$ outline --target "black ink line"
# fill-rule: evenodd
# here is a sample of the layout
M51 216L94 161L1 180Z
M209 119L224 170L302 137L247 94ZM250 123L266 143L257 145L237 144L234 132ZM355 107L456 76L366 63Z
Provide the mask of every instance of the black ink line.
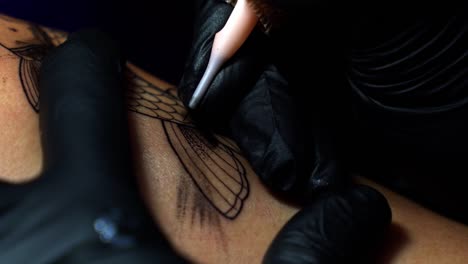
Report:
M215 155L225 162L229 166L233 169L239 172L237 168L231 165L231 163L224 159L218 152L214 151L212 151L214 154ZM242 184L236 178L227 172L224 168L224 167L219 166L231 179L240 184ZM210 156L212 155L208 155L211 160L218 165L218 163ZM200 138L200 136L199 135L195 135L198 136ZM201 142L201 139L199 139L200 140Z
M134 86L129 88L128 97L132 101L128 103L130 110L148 117L159 119L161 120L165 134L173 150L187 173L191 178L195 185L212 206L225 217L233 219L241 212L237 209L243 207L243 201L248 197L249 187L245 174L246 170L242 166L236 155L232 154L236 151L234 147L226 144L216 137L215 138L217 144L211 144L205 140L200 134L189 132L195 129L192 124L185 122L187 118L183 113L176 111L174 107L183 105L178 98L172 95L170 90L163 90L157 87L138 76L134 73L128 71L129 84ZM207 161L210 160L214 166L218 167L225 177L229 177L234 183L240 185L238 190L232 189L215 171L206 164L203 160ZM202 162L207 170L208 175L206 175L200 166L198 161L194 160L196 155ZM226 203L227 207L224 209L219 208L217 203ZM228 198L224 195L226 190L233 198ZM162 108L157 105L163 102L167 107ZM164 116L159 115L157 110L165 112ZM216 198L212 197L211 191L216 192ZM188 143L192 151L189 151L185 145ZM178 151L184 151L183 157L178 153ZM206 190L209 186L215 190ZM222 187L223 191L219 191L218 187ZM181 119L170 113L177 114ZM170 109L169 112L163 109ZM228 168L233 169L232 173ZM228 161L228 157L233 160ZM154 89L154 93L150 92ZM227 156L222 155L223 152ZM167 99L160 99L164 97Z
M242 179L239 181L232 176L229 172L227 172L222 164L218 164L213 158L212 155L207 154L206 159L213 161L213 163L217 165L217 167L221 169L225 174L227 176L240 185L241 185L241 192L244 186L242 184ZM212 168L208 166L206 166L213 176L230 191L233 195L237 196L240 194L233 190L221 179L219 177L215 172L213 172ZM206 152L210 151L216 155L222 160L229 166L234 169L236 168L232 167L229 162L220 157L218 153L212 149L208 148ZM198 133L191 133L192 140L198 141L199 142L203 142L203 139L200 137ZM187 138L189 137L183 133L182 134ZM204 146L207 146L206 142ZM239 170L237 170L239 176ZM185 128L181 131L186 130ZM199 150L202 151L204 150Z
M245 175L246 171L234 153L238 153L237 149L221 139L214 138L216 145L206 141L199 133L190 132L195 130L194 125L188 122L186 112L178 112L175 107L179 107L183 110L181 101L170 92L175 88L164 90L146 81L132 72L128 72L127 77L129 82L128 95L129 100L128 105L130 111L152 118L161 120L164 132L172 149L193 183L213 208L226 218L233 219L240 213L239 208L243 207L244 200L248 197L249 185ZM209 161L214 165L218 167L220 172L234 183L240 185L238 190L233 189L211 168L204 162ZM203 163L209 175L205 174L195 157ZM216 204L221 203L226 203L227 207L222 209ZM225 197L224 192L228 192L232 198ZM163 111L164 115L159 115L157 111ZM158 107L162 102L166 107ZM185 212L179 212L178 215L185 215ZM189 144L191 151L184 145ZM218 190L217 186L223 188L223 191ZM213 197L212 190L217 194ZM180 199L186 199L180 194ZM186 210L179 205L180 210Z
M216 179L230 191L233 195L237 196L238 194L229 187L226 183L221 180L215 172L213 172L212 168L208 166L206 166L206 167ZM209 159L213 161L214 165L215 164L222 170L231 178L232 178L230 174L226 172L222 166L214 161L212 157L208 154L206 156L205 154L205 159ZM181 130L183 136L184 136L187 140L189 136ZM195 153L199 155L199 157L202 157L202 155L195 150L194 151ZM195 133L191 133L191 137L196 136ZM198 140L198 142L203 142L200 140ZM238 182L235 180L237 183L241 183L239 182ZM192 140L194 140L193 137ZM213 153L215 153L214 150ZM192 162L194 162L193 159ZM209 177L204 177L207 178Z
M25 77L23 72L22 69L25 62L23 59L20 59L19 64L19 68L18 72L20 77L20 81L27 99L29 103L36 113L37 112L39 111L38 102L39 97L35 97L33 96L38 94L34 92L31 92L31 90L38 90L33 88L34 85L37 85L37 81L35 84L33 81L33 87L29 82L29 78Z
M227 204L231 204L230 203L220 192L213 184L210 180L207 179L207 177L197 165L197 163L193 161L193 160L190 154L188 154L187 148L182 144L184 143L180 143L180 144L186 154L189 158L191 163L192 163L192 167L196 168L200 173L205 178L207 183L209 183L222 198ZM224 214L212 201L210 197L202 190L201 189L202 192L210 203L212 203L214 207ZM174 134L177 138L179 142L182 142L176 132ZM193 173L188 172L188 173L192 178L193 179L194 178L192 174ZM200 185L196 180L195 181L197 185ZM179 155L177 155L179 157L179 161L180 159Z
M231 203L223 194L207 177L202 171L197 164L192 158L177 132L174 131L176 124L172 124L171 126L174 136L177 138L178 144L183 150L185 154L189 160L186 160L179 155L178 150L174 143L171 139L172 137L169 133L169 128L166 126L171 125L163 122L163 128L166 136L169 140L170 145L176 155L187 173L192 179L198 189L212 206L215 209L222 215L226 218L233 220L240 214L240 210L235 206L240 203L239 208L242 208L243 201L248 197L248 185L242 184L239 193L233 193L234 197ZM190 162L192 167L198 172L199 176L197 179L206 179L205 183L210 185L219 194L221 199L222 199L227 203L228 207L225 211L221 210L212 199L212 195L207 192L211 192L203 187L203 183L197 181L191 170L187 165L187 162ZM238 196L244 193L245 193L245 196ZM236 210L233 214L229 214L234 210ZM241 175L240 175L242 179L245 175ZM233 161L237 164L239 161ZM245 179L240 180L242 183ZM232 155L231 153L227 153L228 155Z
M44 30L37 26L32 24L28 24L28 27L34 37L33 41L39 41L39 43L32 43L18 42L23 46L15 47L8 47L0 43L0 45L14 54L19 57L20 61L19 62L18 73L21 85L30 105L35 112L39 112L39 102L38 79L40 64L45 55L54 47L52 41Z
M177 111L177 108L184 109L181 101L176 97L170 93L171 88L164 90L150 83L136 75L135 73L128 71L127 72L128 83L130 86L127 91L127 97L130 99L128 105L129 110L150 117L177 123L184 125L193 127L186 112L181 112ZM150 113L139 111L139 107L147 109ZM171 117L161 116L161 115L156 111L161 111ZM171 112L164 110L164 108L170 108ZM148 103L155 107L151 107L146 106ZM147 99L149 98L155 98L155 101ZM154 94L147 90L154 90ZM165 107L161 107L157 104L165 105ZM166 98L165 100L160 98Z
M217 180L222 184L236 197L234 203L235 201L234 207L243 198L239 195L241 195L245 187L246 186L240 185L240 187L241 187L238 193L234 193L217 175L217 174L212 171L211 167L210 167L205 163L204 163L206 168L210 171L212 175L214 175ZM208 146L205 142L204 144L202 139L198 140L197 149L201 149L198 151L205 151L207 154L209 151L214 152L211 148L206 149L208 150L203 150L203 146L207 147ZM190 133L191 136L185 135L185 138L194 141L194 134L197 134L197 132L193 132L195 133ZM207 158L211 158L209 154L202 155ZM186 128L181 130L183 131L191 130L193 129ZM222 195L219 190L214 185L213 187ZM224 200L230 204L226 199L226 197L222 196ZM219 164L215 164L220 168L223 168ZM244 175L239 174L240 178ZM232 207L231 209L226 212L229 212L232 210ZM198 150L194 149L192 149L196 152ZM202 156L199 152L198 156ZM198 166L196 167L200 170L201 170ZM207 176L203 174L206 178L208 177ZM195 163L196 162L192 160L192 162L194 162ZM233 157L231 156L231 158L235 158ZM226 175L229 176L229 174ZM225 153L228 154L230 153Z
M0 43L0 46L3 47L3 48L8 50L11 51L10 48L6 47L4 44Z

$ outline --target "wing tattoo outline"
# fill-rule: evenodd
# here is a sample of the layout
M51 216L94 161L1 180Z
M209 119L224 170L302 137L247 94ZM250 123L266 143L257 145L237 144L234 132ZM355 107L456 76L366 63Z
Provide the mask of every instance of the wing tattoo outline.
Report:
M5 47L20 58L18 70L20 81L28 101L35 112L39 112L40 107L39 102L38 79L41 63L44 57L54 46L52 40L44 30L38 26L30 24L29 29L32 33L34 37L34 43L29 43L21 41L17 41L18 47L9 48Z
M211 136L209 139L198 130L191 121L182 103L177 96L176 87L171 87L165 90L158 87L138 76L130 71L127 75L130 82L127 94L129 101L128 106L131 111L155 118L160 119L166 136L171 147L185 170L197 188L216 211L228 219L234 220L241 212L245 201L249 195L250 188L246 173L246 169L241 161L242 157L239 148L226 138L219 136Z
M178 99L176 89L175 87L170 87L165 90L160 88L145 80L129 70L127 70L127 97L129 98L127 106L129 110L146 116L156 118L165 121L177 123L182 125L193 126L191 121L181 101Z

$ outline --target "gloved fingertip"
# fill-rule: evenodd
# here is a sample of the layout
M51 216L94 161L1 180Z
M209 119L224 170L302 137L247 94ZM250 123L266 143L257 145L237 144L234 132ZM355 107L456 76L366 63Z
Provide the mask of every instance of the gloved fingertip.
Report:
M367 207L369 211L372 211L375 216L380 216L376 219L381 219L383 224L390 224L392 218L392 214L390 206L386 197L380 192L374 188L367 185L358 184L349 191L351 196L354 197L355 201L361 203Z
M91 29L85 29L74 32L70 35L64 43L57 47L49 54L45 58L41 67L41 76L45 76L48 71L55 71L55 68L49 69L54 66L61 67L54 64L54 62L58 60L63 63L67 57L71 57L80 52L80 55L88 57L93 56L95 62L110 64L115 66L119 73L122 69L123 60L120 44L108 34L101 30L89 28ZM68 52L73 49L73 53Z
M81 169L102 167L111 163L119 164L121 158L120 152L124 142L121 136L121 131L124 120L122 79L123 63L118 44L106 34L97 29L81 30L71 34L69 39L46 55L39 76L40 103L41 107L40 116L40 122L44 153L46 160L46 169L59 167Z
M371 187L362 185L356 185L348 188L343 191L333 191L320 196L313 202L297 213L281 230L266 253L263 263L318 263L322 264L329 263L366 263L374 257L373 253L384 239L391 220L391 212L386 198L379 192Z

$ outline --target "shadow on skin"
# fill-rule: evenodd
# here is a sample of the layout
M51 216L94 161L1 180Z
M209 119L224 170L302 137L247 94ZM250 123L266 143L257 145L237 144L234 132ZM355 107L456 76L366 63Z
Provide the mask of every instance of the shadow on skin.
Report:
M407 230L399 224L392 222L390 226L386 236L384 239L385 242L382 247L376 250L376 255L374 263L385 264L396 263L395 258L398 254L410 241Z

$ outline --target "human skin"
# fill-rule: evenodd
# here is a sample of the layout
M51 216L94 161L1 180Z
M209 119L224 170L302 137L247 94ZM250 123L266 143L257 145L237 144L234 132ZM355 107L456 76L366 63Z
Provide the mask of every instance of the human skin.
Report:
M196 129L176 96L175 87L128 63L127 101L129 129L136 179L148 208L153 217L177 251L197 263L259 263L269 244L280 229L300 208L277 198L262 185L249 165L241 156L233 143L219 137L208 142ZM28 96L28 75L21 75L20 63L40 61L42 52L64 40L65 34L6 17L0 17L0 108L0 150L0 179L15 184L35 180L42 170L42 154L38 116L35 109L33 92ZM393 222L382 250L376 253L380 263L462 263L468 256L468 227L436 214L397 194L358 176L357 180L379 189L388 199L393 212ZM226 195L228 201L241 201L242 207L236 207L235 213L226 209L226 205L203 180L202 174L211 179L215 176L223 177L228 183L227 174L248 182L248 187L244 184L239 200ZM32 53L22 53L20 47L44 47ZM191 159L207 165L198 170ZM39 32L46 33L49 39L41 39ZM213 162L213 158L222 156L224 161ZM238 187L233 181L228 186ZM218 188L223 192L223 186L218 184Z

